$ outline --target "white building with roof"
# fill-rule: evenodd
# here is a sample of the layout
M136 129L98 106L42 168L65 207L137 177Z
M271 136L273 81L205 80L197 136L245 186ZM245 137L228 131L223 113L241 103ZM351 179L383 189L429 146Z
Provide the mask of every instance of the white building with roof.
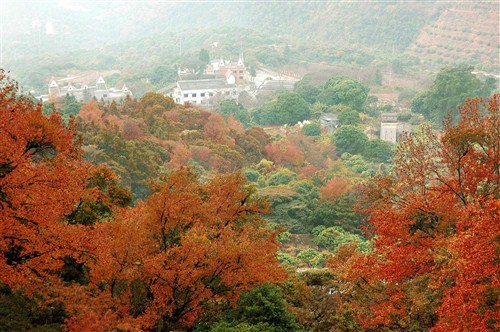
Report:
M389 112L381 113L381 120L380 139L386 141L394 143L398 142L402 133L412 133L412 127L409 123L398 122L397 115L396 113Z
M397 136L398 130L398 125L397 114L395 113L386 112L381 114L381 122L380 139L392 143L396 143L398 135Z
M238 92L235 84L229 84L225 79L203 79L201 80L189 80L179 81L171 96L176 103L179 104L190 103L200 105L208 106L212 105L218 101L228 99L237 99Z
M80 103L92 98L101 99L105 101L111 101L113 100L118 101L126 98L127 96L132 97L132 93L125 84L120 88L108 88L105 81L101 75L97 80L95 85L90 86L86 84L79 87L77 87L70 82L64 86L60 86L53 78L48 86L49 94L36 97L38 99L44 102L50 99L48 97L57 98L64 98L67 94L75 97Z

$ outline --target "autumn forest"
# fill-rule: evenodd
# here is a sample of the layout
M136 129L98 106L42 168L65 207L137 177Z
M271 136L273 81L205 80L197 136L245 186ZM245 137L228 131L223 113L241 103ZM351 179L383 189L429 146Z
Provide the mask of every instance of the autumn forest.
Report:
M500 198L500 94L486 99L468 99L460 108L460 121L446 120L439 136L427 125L401 139L390 165L367 177L356 172L353 156L346 152L336 156L335 141L302 132L289 132L276 142L259 127L245 127L231 112L228 117L189 106L177 106L168 98L151 92L138 100L128 99L122 104L103 104L93 100L83 105L78 116L64 120L55 109L47 116L41 106L19 92L18 85L3 74L1 94L1 126L0 183L2 303L21 301L30 306L28 317L22 317L21 308L10 307L10 330L25 328L23 319L31 320L31 324L77 331L146 330L158 331L184 329L217 331L364 330L493 330L498 327L498 242ZM319 252L308 248L292 258L284 249L294 233L311 232ZM315 268L297 272L295 261L300 260Z
M290 332L393 332L500 331L500 171L499 4L494 2L392 1L0 1L0 213L0 331Z

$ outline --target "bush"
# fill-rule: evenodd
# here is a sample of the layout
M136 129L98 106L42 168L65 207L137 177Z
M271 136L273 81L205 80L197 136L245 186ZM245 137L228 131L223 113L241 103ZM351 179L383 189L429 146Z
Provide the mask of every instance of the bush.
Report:
M246 177L249 182L257 182L260 176L260 174L258 171L251 169L245 169L244 172L245 177Z
M277 240L281 243L287 243L291 241L291 233L287 231L285 231L278 235Z
M313 240L314 244L321 248L327 249L332 251L336 251L338 247L348 243L358 243L362 250L367 248L367 245L363 239L358 235L347 232L339 227L336 226L327 228L317 235Z
M297 179L297 174L285 168L281 168L277 170L272 172L268 175L268 179L267 181L269 186L287 185L288 184L293 180Z
M298 259L307 264L311 267L317 268L319 267L323 267L326 260L326 256L323 254L318 253L316 250L312 249L304 249L299 252L297 256Z
M292 266L294 266L297 264L297 260L295 258L288 254L284 253L278 253L277 258L277 259L280 264L284 264Z
M321 130L318 124L314 123L310 123L303 126L302 131L303 134L307 136L317 136L321 134Z

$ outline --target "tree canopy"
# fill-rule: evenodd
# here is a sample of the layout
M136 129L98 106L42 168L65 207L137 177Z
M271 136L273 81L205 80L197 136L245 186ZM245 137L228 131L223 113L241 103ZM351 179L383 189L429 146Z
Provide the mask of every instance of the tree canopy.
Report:
M353 154L362 154L366 147L368 143L368 138L364 132L360 129L354 126L347 125L339 128L333 133L332 138L335 145L339 154L346 152Z
M205 306L220 301L235 305L241 291L251 289L266 282L282 281L287 276L276 261L277 233L267 228L261 216L268 208L267 202L253 196L254 192L240 173L217 175L202 181L192 168L171 169L168 174L151 183L151 196L130 208L131 193L119 185L115 174L105 165L95 166L83 161L83 151L75 134L73 121L66 126L57 111L47 117L42 114L42 104L36 105L27 97L18 94L18 86L2 74L0 93L0 208L0 288L0 303L6 303L4 299L24 299L35 306L47 309L47 317L73 331L177 329L192 326ZM102 113L93 102L83 114L102 126ZM115 140L109 144L127 145L124 141ZM119 124L119 117L109 117Z
M336 77L329 79L321 88L316 100L327 105L337 105L341 104L349 106L353 109L361 112L364 108L368 94L368 88L350 78L344 77Z
M443 134L438 136L426 125L414 134L404 136L394 158L394 172L377 178L365 191L362 203L371 229L375 233L373 253L366 255L343 249L332 262L332 270L345 276L354 287L347 291L354 296L345 308L356 307L358 323L362 329L429 329L433 331L469 330L486 331L498 329L499 315L494 294L500 283L498 272L498 242L500 211L500 95L496 94L487 101L477 98L468 100L459 108L460 120L456 125L449 121L445 125Z
M486 79L483 83L476 75L472 74L473 67L463 65L457 67L449 68L445 68L439 72L430 88L419 93L412 101L411 107L413 112L420 113L426 118L432 121L436 126L441 127L445 119L450 111L456 122L457 118L460 114L457 107L463 104L467 98L478 97L488 97L495 88L496 84L494 79Z
M301 98L297 93L285 92L278 95L271 103L256 109L251 114L253 119L257 124L266 125L272 125L295 124L299 121L303 121L309 117L309 106L305 100Z

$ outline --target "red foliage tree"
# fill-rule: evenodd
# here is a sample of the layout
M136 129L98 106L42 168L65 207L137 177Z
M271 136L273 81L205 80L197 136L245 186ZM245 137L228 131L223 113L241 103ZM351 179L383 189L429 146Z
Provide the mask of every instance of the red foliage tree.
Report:
M267 281L283 280L284 274L279 268L275 255L278 244L273 233L263 228L263 220L258 216L268 207L259 200L254 200L241 175L237 174L217 176L207 183L200 183L194 173L186 168L182 168L158 183L153 194L142 204L113 221L103 223L97 226L94 236L98 244L96 251L96 263L92 267L91 278L94 285L103 287L110 302L107 308L115 308L96 323L100 326L106 323L123 328L144 329L161 326L166 329L192 325L206 302L225 299L235 304L240 290L248 289ZM142 309L132 310L139 297L138 288L146 295ZM87 322L86 318L81 316L72 323L78 326Z
M140 139L140 138L144 136L144 134L142 130L137 121L130 120L126 120L124 123L123 128L123 137L128 140Z
M227 121L227 125L230 131L234 131L235 133L240 135L245 133L245 129L242 123L236 119L232 113L228 116Z
M218 113L214 113L209 117L207 122L204 127L204 135L205 139L211 142L230 146L234 146L234 141L229 135L230 131L226 123L226 121L222 115Z
M302 151L298 147L292 143L288 141L279 141L268 144L266 147L266 151L269 157L273 159L277 164L282 165L302 166L304 162L304 155Z
M321 200L326 201L334 201L340 197L345 193L351 189L346 179L340 178L335 177L330 180L324 186L320 188Z
M87 103L83 105L82 105L81 109L78 115L78 117L84 120L85 122L93 124L101 128L104 128L104 122L103 117L104 113L99 107L97 103L94 99L92 99Z
M175 142L175 144L173 148L171 153L170 160L167 164L169 167L176 168L183 166L185 166L191 158L192 156L192 152L190 148L186 143L182 142Z
M394 174L378 178L365 192L367 206L368 221L376 235L374 239L375 249L371 255L354 255L344 267L351 284L362 285L373 296L357 303L359 318L365 328L379 328L383 325L411 329L410 323L416 321L433 331L485 331L499 329L500 315L497 307L499 280L498 258L500 222L500 94L496 94L486 102L479 99L470 99L460 109L461 119L457 125L447 123L443 134L439 138L427 127L418 133L403 137L395 159ZM334 268L338 270L344 263L334 264Z
M313 175L317 172L321 170L321 168L317 166L310 164L306 166L305 166L300 169L300 174L299 178L302 179L311 179Z
M65 127L59 115L55 112L48 118L42 115L41 105L36 106L26 97L17 95L17 85L9 80L0 72L1 89L0 94L0 281L13 289L23 289L28 294L37 293L41 296L63 292L66 288L56 276L56 272L63 266L66 257L71 256L78 260L85 259L86 244L88 239L83 227L78 225L70 225L64 221L66 215L72 211L77 203L87 190L86 185L89 167L82 162L82 153L78 146L74 144L75 136L72 130L72 123Z

